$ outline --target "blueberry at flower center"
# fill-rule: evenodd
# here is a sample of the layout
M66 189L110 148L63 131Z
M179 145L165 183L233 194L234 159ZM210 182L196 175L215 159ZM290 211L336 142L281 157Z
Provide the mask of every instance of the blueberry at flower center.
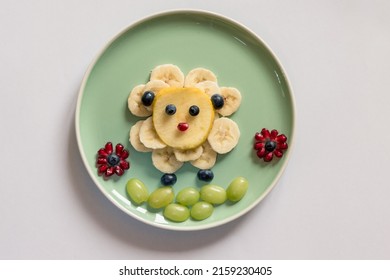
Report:
M265 145L265 149L269 152L270 152L274 151L276 147L276 143L274 141L270 141L270 140L266 142Z
M110 166L117 166L115 165L119 164L120 160L119 156L113 153L111 154L107 157L107 161Z

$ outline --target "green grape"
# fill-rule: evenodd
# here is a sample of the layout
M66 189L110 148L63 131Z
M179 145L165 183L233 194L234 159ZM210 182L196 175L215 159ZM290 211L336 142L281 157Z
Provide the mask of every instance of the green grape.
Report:
M164 217L172 221L177 222L182 222L188 219L190 215L190 210L185 206L179 204L173 203L171 204L170 204L165 208L163 213Z
M227 197L230 201L235 202L241 200L246 193L248 188L248 180L243 177L237 177L230 183L226 191L227 193Z
M186 188L185 188L180 191L179 192L176 197L176 201L180 204L187 206L191 206L198 202L200 195L198 190L192 187L188 187Z
M209 217L210 217L213 212L214 208L212 204L209 203L204 201L200 201L193 205L191 209L191 217L196 220L203 220Z
M148 202L149 206L156 209L162 208L166 206L172 202L174 198L174 193L172 187L160 187L154 191L149 195Z
M212 204L221 204L225 202L227 198L226 192L225 189L219 186L210 184L202 187L200 191L200 196L201 200L208 202Z
M126 189L127 193L131 199L135 204L141 204L146 201L148 200L149 194L148 190L143 182L138 179L134 178L133 178L128 181L126 185Z

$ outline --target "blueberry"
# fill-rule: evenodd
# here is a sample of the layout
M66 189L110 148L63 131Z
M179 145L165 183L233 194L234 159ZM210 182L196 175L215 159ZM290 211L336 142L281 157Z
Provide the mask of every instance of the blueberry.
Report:
M191 116L195 116L199 114L200 110L198 106L194 105L192 105L189 109L189 113Z
M115 165L119 164L120 160L119 156L113 153L109 155L108 154L107 161L110 166L117 166Z
M154 92L150 91L147 91L143 93L141 100L143 104L143 105L148 106L150 106L153 102L155 96Z
M175 174L171 173L166 173L161 177L161 181L162 185L167 186L171 186L173 185L177 182L177 178Z
M214 176L213 172L211 170L207 169L203 170L202 169L198 171L197 175L199 180L209 182L212 180L213 180Z
M265 144L265 149L269 152L270 152L274 151L276 147L276 143L273 141L267 141Z
M171 104L170 104L166 106L165 110L166 114L170 115L174 115L176 113L176 109L175 105Z
M224 104L224 100L223 96L222 96L219 94L215 94L211 96L211 100L213 105L215 109L220 109L222 108Z

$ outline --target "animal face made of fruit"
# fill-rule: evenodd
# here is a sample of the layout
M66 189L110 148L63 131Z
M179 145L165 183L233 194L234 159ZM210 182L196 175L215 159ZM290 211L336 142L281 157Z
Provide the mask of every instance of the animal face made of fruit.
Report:
M177 171L186 161L203 171L210 169L216 164L217 154L224 154L230 152L238 143L240 136L240 131L238 125L227 117L234 113L239 108L241 101L241 94L236 88L228 87L219 87L214 73L204 68L196 68L192 70L185 76L177 65L165 64L152 69L149 83L135 86L130 93L128 100L128 108L133 115L146 118L135 123L130 130L130 142L134 149L140 152L151 152L153 165L163 173L171 174Z

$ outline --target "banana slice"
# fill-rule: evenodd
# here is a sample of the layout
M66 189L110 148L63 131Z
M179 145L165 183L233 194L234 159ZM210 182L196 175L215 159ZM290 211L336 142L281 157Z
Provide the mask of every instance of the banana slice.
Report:
M183 87L184 83L184 75L180 68L175 65L171 64L163 64L165 65L160 65L154 68L151 73L150 81L159 80L160 80L172 87Z
M175 149L174 152L176 159L181 162L184 162L198 159L202 154L203 150L203 147L201 146L198 147L193 149L183 150Z
M155 95L157 95L157 94L160 90L164 88L168 87L170 86L166 83L160 80L153 80L155 81L150 81L146 84L144 90L143 88L143 92L150 91L154 92ZM145 107L148 111L152 112L152 107L154 106L145 106ZM141 96L142 98L142 95Z
M151 149L146 147L140 140L140 129L144 122L143 120L140 120L131 127L129 136L129 140L134 149L140 152L150 152L153 150Z
M145 85L144 92L147 91L151 91L157 94L159 90L161 90L163 88L169 87L169 84L166 83L160 80L152 80L154 81L150 81Z
M221 87L220 90L220 94L223 96L224 100L224 104L222 108L216 111L223 116L229 116L231 115L238 110L239 106L240 106L242 97L240 92L238 89L231 87Z
M217 78L215 74L211 71L207 69L203 68L195 68L189 72L185 78L184 86L187 87L193 87L197 84L201 82L208 81L217 82Z
M220 154L224 154L230 152L237 144L240 137L240 131L237 124L232 120L225 117L220 118L215 120L212 128L210 132L208 137L208 141L214 151Z
M196 167L200 169L208 169L212 168L215 164L216 162L217 154L212 148L208 141L206 141L202 146L203 148L203 152L201 156L198 159L191 161L191 164Z
M214 94L218 94L220 93L220 89L217 83L212 81L202 81L204 82L197 83L195 86L195 87L200 89L205 92L205 93L211 97Z
M157 134L153 124L152 117L148 117L142 124L140 128L139 135L140 142L146 147L152 149L161 149L167 146L166 145L162 140L161 140Z
M136 116L142 117L146 117L151 115L151 113L142 103L141 98L144 91L145 85L141 84L133 88L129 95L128 100L128 107L131 113Z
M167 148L153 150L152 155L152 161L154 166L159 170L164 173L172 173L176 172L179 168L181 168L184 163L177 160L175 156L172 148L168 147L165 147Z

